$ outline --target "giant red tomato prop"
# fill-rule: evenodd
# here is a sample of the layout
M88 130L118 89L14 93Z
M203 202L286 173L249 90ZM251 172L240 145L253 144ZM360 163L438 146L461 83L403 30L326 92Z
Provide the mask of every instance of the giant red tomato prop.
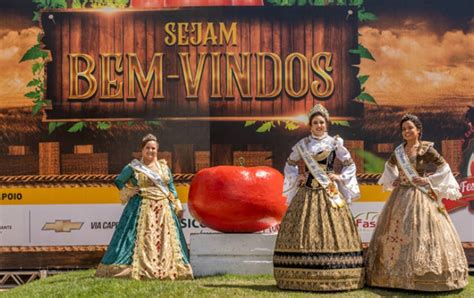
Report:
M255 232L260 231L279 223L285 213L287 207L285 198L282 194L283 184L283 177L279 171L269 167L263 167L217 166L201 170L197 173L192 182L190 189L188 205L192 216L201 223L212 229L223 232Z

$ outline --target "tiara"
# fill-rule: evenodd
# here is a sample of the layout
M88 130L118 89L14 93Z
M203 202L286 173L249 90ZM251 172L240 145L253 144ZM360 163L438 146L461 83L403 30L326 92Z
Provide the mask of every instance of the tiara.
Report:
M148 134L142 138L142 142L149 141L157 141L156 135L155 137L154 135L150 133Z
M325 118L329 118L329 113L327 109L322 105L320 104L316 104L310 111L308 114L308 119L310 119L314 114L318 113L322 114Z

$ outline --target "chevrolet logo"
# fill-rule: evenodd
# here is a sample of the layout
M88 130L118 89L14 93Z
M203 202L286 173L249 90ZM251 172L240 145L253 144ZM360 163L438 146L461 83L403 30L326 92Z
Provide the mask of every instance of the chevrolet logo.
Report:
M53 230L56 232L69 232L72 230L80 230L83 224L83 222L71 222L71 220L57 220L53 223L47 222L42 228L42 230Z

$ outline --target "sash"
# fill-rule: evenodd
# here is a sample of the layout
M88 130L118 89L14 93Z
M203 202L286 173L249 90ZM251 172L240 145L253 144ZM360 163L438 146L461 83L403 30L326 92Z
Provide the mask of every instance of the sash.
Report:
M134 159L130 164L131 167L136 170L146 175L157 187L165 196L165 197L169 197L170 193L170 192L167 185L163 181L160 176L142 163L136 159Z
M400 144L395 150L395 156L399 165L411 184L432 199L438 202L438 208L440 212L444 212L444 207L440 199L436 195L432 189L430 185L418 185L413 182L414 177L419 177L418 173L410 162L408 157L404 149L404 144Z
M338 188L336 183L334 182L328 177L327 173L320 168L318 163L312 158L308 151L303 146L300 142L296 147L305 163L312 175L319 183L327 193L329 200L333 208L342 208L345 204L344 200L341 199Z

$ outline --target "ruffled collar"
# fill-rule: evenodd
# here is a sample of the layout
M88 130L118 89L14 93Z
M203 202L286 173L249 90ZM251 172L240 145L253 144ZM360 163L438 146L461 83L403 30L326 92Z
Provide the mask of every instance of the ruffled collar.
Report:
M310 138L320 141L328 137L327 131L326 133L325 133L320 137L315 136L314 134L310 134Z

